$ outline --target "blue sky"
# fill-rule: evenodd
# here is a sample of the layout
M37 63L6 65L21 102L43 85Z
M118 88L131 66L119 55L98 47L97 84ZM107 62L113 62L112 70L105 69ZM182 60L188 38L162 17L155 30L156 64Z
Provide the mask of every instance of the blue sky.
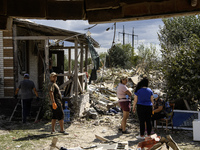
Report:
M159 26L163 27L163 23L161 19L153 19L149 20L134 21L124 22L117 22L116 25L117 29L116 32L115 43L122 43L122 38L123 40L122 34L117 33L123 31L123 26L124 24L126 34L127 33L132 34L132 30L134 26L134 34L139 36L138 37L138 38L135 36L134 44L135 50L141 44L149 45L151 43L155 45L159 50L159 43L158 36L157 34L159 30ZM113 26L113 23L108 23L106 24L99 24L93 28L89 30L91 32L91 36L99 43L101 47L98 49L98 52L105 52L111 47L113 39L114 32L115 31L111 29L107 31L106 30L107 28ZM82 33L86 33L87 32L86 28L93 26L93 24L89 24L88 21L76 20L70 20L66 21L58 20L30 20L36 23L55 27L64 29L78 32ZM130 36L125 36L125 43L131 43L132 41L132 37Z

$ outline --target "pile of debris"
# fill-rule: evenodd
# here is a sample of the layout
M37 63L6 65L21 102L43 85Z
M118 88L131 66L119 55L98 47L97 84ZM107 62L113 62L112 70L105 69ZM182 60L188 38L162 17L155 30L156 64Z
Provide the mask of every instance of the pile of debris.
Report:
M128 81L127 86L133 94L136 86L138 82L142 79L143 75L143 71L142 73L138 71L138 69L133 68L129 70L127 69L115 68L111 68L113 69L102 69L98 71L98 79L93 83L89 85L88 84L87 90L89 91L90 99L90 105L89 109L85 110L84 115L82 116L86 116L95 119L97 118L98 114L117 114L120 110L119 106L118 105L117 91L117 87L120 81L121 76L125 76L124 75L128 76ZM156 72L151 72L150 77L150 88L157 88L161 89L161 87L164 87L164 83L163 78L161 73L154 71Z

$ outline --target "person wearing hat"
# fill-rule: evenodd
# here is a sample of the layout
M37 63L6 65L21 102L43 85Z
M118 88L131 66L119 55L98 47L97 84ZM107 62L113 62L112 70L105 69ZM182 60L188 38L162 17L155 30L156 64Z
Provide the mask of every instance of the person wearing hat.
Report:
M65 135L69 134L65 132L64 129L64 114L62 104L62 96L59 88L57 84L56 85L57 78L57 74L54 72L53 71L50 75L50 81L51 81L48 88L49 89L50 103L52 111L52 121L51 119L52 129L51 134L55 133L56 132L55 130L56 120L60 121L59 122L60 128L60 133L67 134Z
M152 125L154 128L154 120L158 120L165 117L165 114L163 110L164 102L160 97L160 92L159 90L155 90L153 95L154 99L154 103L153 104L154 108L153 112L154 112L151 119L152 119Z
M20 82L19 86L18 87L15 92L15 99L17 99L18 93L21 88L21 92L22 106L22 119L23 123L26 123L27 116L29 116L31 107L31 103L33 99L34 95L32 91L33 90L37 98L38 101L39 99L38 94L36 90L35 85L33 81L29 80L29 74L25 73L27 74L24 74L24 80Z
M132 94L131 92L126 85L128 81L128 77L127 76L123 76L120 78L120 82L117 88L117 97L119 98L119 102L118 100L120 106L123 111L123 117L121 123L121 127L118 129L121 130L123 134L127 134L131 133L127 131L126 128L127 118L128 120L130 109L131 111L131 100L130 98Z

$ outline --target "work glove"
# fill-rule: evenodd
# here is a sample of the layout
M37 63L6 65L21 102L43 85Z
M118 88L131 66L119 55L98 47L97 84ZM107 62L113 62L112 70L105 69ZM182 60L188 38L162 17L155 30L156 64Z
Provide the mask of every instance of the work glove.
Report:
M57 105L54 101L54 103L52 103L52 106L54 110L57 109Z
M36 100L39 101L40 100L39 97L36 97Z
M17 99L18 95L14 95L14 98Z

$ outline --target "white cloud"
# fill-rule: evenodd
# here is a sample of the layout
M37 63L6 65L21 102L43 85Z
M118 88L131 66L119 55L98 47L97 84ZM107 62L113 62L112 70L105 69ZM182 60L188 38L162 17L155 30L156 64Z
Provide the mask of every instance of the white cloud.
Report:
M159 42L157 33L159 29L159 25L163 26L162 20L160 19L154 19L150 20L135 21L127 22L121 22L116 24L117 27L115 39L115 43L119 43L119 42L123 43L122 38L123 40L122 34L119 34L119 32L123 32L123 24L125 28L125 33L132 34L133 26L134 28L134 34L138 36L138 40L136 36L134 36L134 47L136 48L140 45L138 44L143 44L147 45L151 43L156 45L156 47L159 47ZM105 52L111 47L113 40L114 30L112 30L113 24L114 23L109 23L105 24L99 24L89 30L91 32L91 36L102 46L97 51L101 52L105 51ZM68 21L54 20L30 20L36 23L55 27L82 33L86 33L87 32L86 28L93 26L94 25L90 25L87 21L77 20ZM130 43L130 45L132 41L132 37L126 35L125 38L125 43ZM106 31L107 27L110 27L110 31Z

